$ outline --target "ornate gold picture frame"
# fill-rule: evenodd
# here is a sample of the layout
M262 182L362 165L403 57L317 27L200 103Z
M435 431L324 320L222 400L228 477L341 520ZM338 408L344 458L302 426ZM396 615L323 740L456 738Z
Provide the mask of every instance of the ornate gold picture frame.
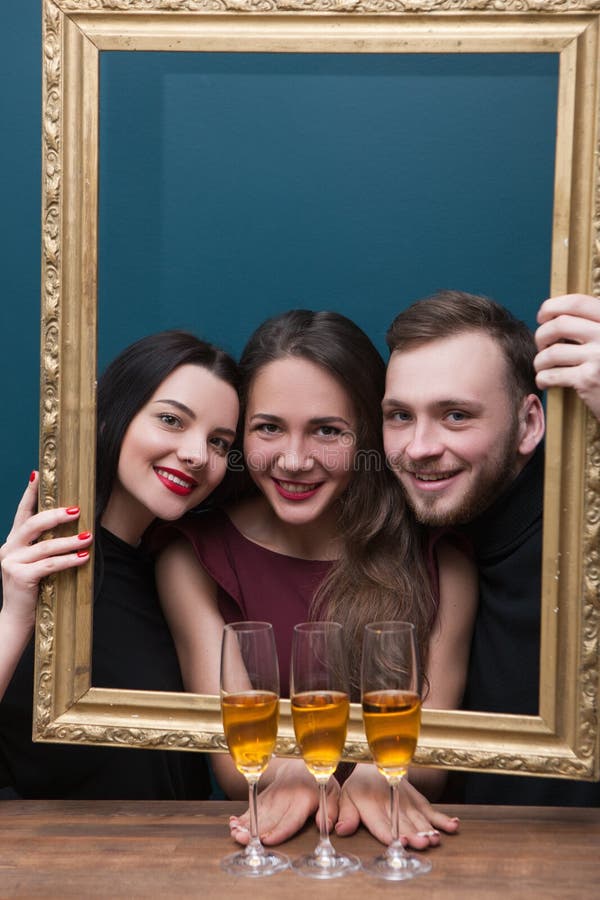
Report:
M559 55L559 86L551 282L553 294L575 291L600 293L600 192L598 184L599 0L202 0L43 0L43 162L41 408L41 505L47 507L79 501L82 526L93 522L95 419L99 54L103 51L158 51L444 53L548 52ZM539 716L425 711L417 762L444 767L598 778L598 675L600 463L596 428L574 396L556 391L549 398L544 533L540 699ZM37 621L34 726L35 740L203 750L224 749L218 697L90 688L92 566L58 575L42 587ZM345 758L369 759L358 706L354 706ZM295 750L288 701L283 701L278 751L286 756Z

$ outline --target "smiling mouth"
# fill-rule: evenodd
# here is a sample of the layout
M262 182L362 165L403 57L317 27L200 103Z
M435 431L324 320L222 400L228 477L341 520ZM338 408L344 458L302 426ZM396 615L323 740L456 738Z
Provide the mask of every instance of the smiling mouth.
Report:
M433 482L443 481L448 479L454 476L457 472L445 473L425 473L411 472L410 474L418 480L426 483Z
M422 471L410 469L404 469L404 475L409 477L413 485L425 491L432 491L443 488L463 471L459 469L445 472L435 471Z
M186 478L181 473L165 468L155 466L154 470L161 482L171 491L179 495L189 495L198 484L195 480Z
M323 482L309 483L293 482L285 481L273 478L273 481L278 493L286 499L295 500L305 500L317 493Z

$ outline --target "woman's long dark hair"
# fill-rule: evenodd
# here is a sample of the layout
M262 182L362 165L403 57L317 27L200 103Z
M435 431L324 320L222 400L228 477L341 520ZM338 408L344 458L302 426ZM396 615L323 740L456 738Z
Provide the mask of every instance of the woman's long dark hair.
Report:
M351 320L335 312L292 310L268 320L259 327L247 343L240 360L242 415L245 410L250 389L258 373L268 363L287 357L301 358L316 364L336 379L352 399L356 423L356 451L353 476L340 502L339 528L342 546L341 556L313 600L310 618L340 621L343 626L347 643L353 695L357 696L360 689L360 661L364 624L376 620L403 619L415 623L423 667L426 663L428 638L436 613L436 605L423 550L424 534L408 508L397 480L386 464L383 447L381 402L385 386L385 363L367 335Z
M144 337L123 350L108 366L98 382L97 401L97 442L96 519L99 521L106 507L115 481L123 438L133 418L148 401L163 381L178 367L189 364L201 366L237 390L239 378L236 364L225 352L185 331L169 330Z

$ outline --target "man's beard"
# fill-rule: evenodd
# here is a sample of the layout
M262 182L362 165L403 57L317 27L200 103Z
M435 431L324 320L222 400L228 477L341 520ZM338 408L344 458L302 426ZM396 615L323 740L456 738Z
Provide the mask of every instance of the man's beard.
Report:
M450 507L444 507L438 496L423 495L416 500L401 482L407 503L420 523L432 527L463 525L471 522L491 506L491 505L518 473L516 451L518 428L516 416L506 437L504 444L470 485L463 497ZM433 468L429 470L424 466L418 471L433 473ZM402 465L397 465L395 469L402 469Z

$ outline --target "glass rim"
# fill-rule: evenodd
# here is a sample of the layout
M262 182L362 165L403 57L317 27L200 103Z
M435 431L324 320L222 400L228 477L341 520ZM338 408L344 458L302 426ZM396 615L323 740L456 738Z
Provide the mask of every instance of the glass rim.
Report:
M245 631L249 632L258 631L265 631L274 629L272 623L264 621L259 621L250 620L246 621L238 621L224 624L224 630L235 631L240 632Z
M305 622L294 625L293 631L299 633L307 632L326 631L330 630L334 631L338 631L342 630L342 626L340 623L333 621L313 621L309 622Z
M415 631L415 624L404 620L382 620L365 624L365 630L374 633L378 633L398 631L398 632L407 631Z

